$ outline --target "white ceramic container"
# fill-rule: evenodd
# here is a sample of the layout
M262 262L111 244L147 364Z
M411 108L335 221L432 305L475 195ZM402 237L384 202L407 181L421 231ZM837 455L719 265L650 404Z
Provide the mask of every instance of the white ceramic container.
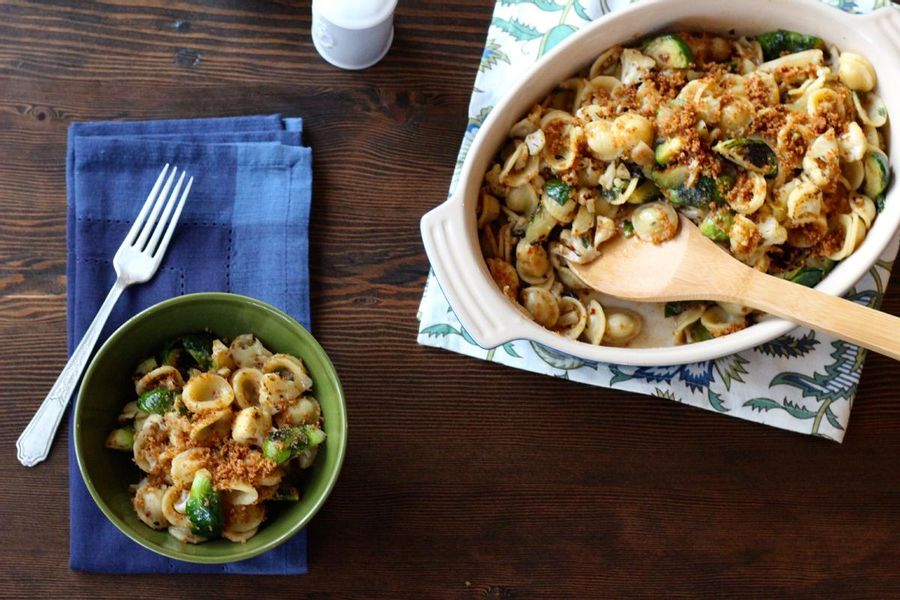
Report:
M326 61L342 69L357 70L368 68L380 61L387 54L393 39L393 14L398 0L313 0L311 33L315 48Z
M843 50L862 54L872 62L879 77L876 91L888 106L889 122L900 123L900 10L888 7L863 15L851 15L813 0L643 0L626 9L607 15L581 30L544 57L509 90L478 131L465 160L454 196L422 217L421 230L427 255L442 289L460 321L478 344L488 349L516 339L529 339L582 359L628 365L670 365L712 359L753 347L791 331L793 323L770 317L746 329L724 337L678 347L657 337L650 347L624 348L591 345L555 334L522 315L494 284L480 251L476 227L476 202L484 173L511 126L559 82L591 64L599 53L615 44L626 44L656 31L682 29L752 35L779 28L814 34ZM880 213L860 248L832 271L816 288L828 294L843 294L872 266L896 233L900 218L900 186L895 181L887 193L884 212ZM889 144L889 157L895 173L900 169L900 143Z

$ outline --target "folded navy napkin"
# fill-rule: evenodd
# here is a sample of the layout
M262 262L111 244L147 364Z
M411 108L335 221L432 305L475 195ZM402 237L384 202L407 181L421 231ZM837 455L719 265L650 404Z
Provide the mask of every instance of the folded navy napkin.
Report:
M312 179L310 149L302 146L302 120L270 116L135 122L77 123L69 128L67 166L68 212L67 314L68 342L70 354L89 325L115 279L112 259L165 162L177 166L195 178L191 193L162 264L151 282L129 288L121 297L101 336L101 344L120 324L144 308L171 297L193 292L224 291L252 296L282 309L309 329L308 229ZM70 519L70 565L73 570L116 573L198 573L299 574L307 571L307 538L305 530L274 550L252 559L225 565L201 565L168 559L142 548L120 533L96 507L79 474L70 434L69 455Z

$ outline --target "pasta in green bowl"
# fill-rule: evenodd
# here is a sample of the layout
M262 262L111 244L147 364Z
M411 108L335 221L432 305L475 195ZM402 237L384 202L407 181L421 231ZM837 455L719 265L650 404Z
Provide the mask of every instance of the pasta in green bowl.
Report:
M230 294L210 293L182 296L151 307L122 325L99 350L85 376L74 412L76 454L84 482L103 513L127 536L150 550L180 560L203 563L220 563L246 559L276 547L302 528L324 502L339 473L346 446L346 411L337 373L322 349L307 331L287 315L257 300Z

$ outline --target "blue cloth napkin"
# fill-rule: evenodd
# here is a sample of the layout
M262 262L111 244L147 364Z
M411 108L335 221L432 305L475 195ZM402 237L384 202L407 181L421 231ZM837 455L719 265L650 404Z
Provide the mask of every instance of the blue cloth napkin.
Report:
M129 288L120 299L101 337L101 342L132 315L164 299L192 292L225 291L252 296L282 309L309 329L308 229L312 180L311 150L302 146L302 120L270 116L135 122L77 123L69 128L67 166L68 230L68 342L70 354L93 318L115 278L111 260L165 162L186 170L194 179L194 185L166 255L155 277L149 283ZM97 509L79 473L70 434L69 455L70 519L70 568L80 571L120 573L196 573L299 574L307 572L307 536L305 530L274 550L252 559L225 565L200 565L167 559L138 546L118 531Z

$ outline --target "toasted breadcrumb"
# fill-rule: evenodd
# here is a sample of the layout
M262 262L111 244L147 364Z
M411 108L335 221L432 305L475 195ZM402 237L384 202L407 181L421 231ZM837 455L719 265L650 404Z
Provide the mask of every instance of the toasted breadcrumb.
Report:
M225 487L230 483L239 482L247 482L254 485L262 479L272 474L277 467L275 462L264 457L259 451L229 439L215 449L212 455L212 459L207 466L212 474L214 485L217 489Z

